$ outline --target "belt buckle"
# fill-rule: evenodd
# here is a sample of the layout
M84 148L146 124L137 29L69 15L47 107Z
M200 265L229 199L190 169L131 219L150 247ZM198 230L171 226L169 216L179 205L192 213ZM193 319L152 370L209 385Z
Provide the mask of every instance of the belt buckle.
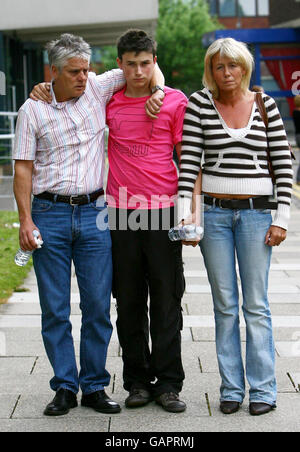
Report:
M74 202L73 203L73 198L77 198L77 196L73 195L71 195L70 198L69 204L72 206L76 206L78 204Z
M222 202L222 201L226 200L222 198L219 198L218 205L218 207L222 209L226 209L226 207L223 207Z

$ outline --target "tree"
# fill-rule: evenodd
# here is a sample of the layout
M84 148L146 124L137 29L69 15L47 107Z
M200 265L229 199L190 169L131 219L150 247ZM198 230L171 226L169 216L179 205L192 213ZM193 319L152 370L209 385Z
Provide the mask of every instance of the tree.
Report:
M158 47L158 62L161 69L165 76L167 85L176 88L180 89L187 95L202 88L202 78L204 66L204 58L206 50L202 45L202 34L222 28L218 21L209 15L208 6L206 0L159 0L159 18L156 36Z

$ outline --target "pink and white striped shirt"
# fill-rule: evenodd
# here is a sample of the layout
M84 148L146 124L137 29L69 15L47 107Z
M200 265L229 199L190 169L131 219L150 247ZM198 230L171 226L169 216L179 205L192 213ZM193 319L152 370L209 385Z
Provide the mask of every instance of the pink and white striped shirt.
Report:
M124 74L119 68L97 76L90 72L85 92L80 97L66 102L57 103L52 89L53 99L51 105L44 102L28 99L19 111L16 130L13 154L13 160L29 160L34 161L33 176L33 194L36 195L46 191L57 194L66 195L72 195L89 194L103 187L103 181L105 165L104 139L106 112L106 106L115 92L122 88L125 84Z

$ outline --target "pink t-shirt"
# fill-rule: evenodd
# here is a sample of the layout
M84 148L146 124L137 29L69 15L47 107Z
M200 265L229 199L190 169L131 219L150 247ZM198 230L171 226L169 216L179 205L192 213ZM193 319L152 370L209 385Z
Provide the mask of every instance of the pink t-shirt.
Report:
M153 120L148 117L145 111L145 103L149 97L133 98L125 96L125 88L114 95L107 107L107 124L110 129L108 147L109 169L107 187L107 203L112 207L131 209L139 208L144 209L153 209L169 207L173 205L177 193L178 183L177 170L172 158L174 146L182 141L182 132L184 116L187 103L187 98L182 92L166 87L166 95L158 119Z

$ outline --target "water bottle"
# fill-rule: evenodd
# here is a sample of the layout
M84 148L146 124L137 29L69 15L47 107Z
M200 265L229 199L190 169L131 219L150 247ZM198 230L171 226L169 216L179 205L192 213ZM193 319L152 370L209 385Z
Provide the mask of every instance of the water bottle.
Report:
M178 226L171 229L170 230L168 234L170 240L173 241L177 241L181 240L188 241L195 241L200 240L203 238L204 232L203 227L199 226L197 226L194 224L188 224L190 225L186 225L179 227Z
M20 248L16 254L15 259L15 264L21 267L25 266L28 262L31 256L34 251L25 251ZM43 243L43 242L40 238L39 240L40 233L36 230L34 230L33 233L34 238L36 243L38 246L40 249Z

